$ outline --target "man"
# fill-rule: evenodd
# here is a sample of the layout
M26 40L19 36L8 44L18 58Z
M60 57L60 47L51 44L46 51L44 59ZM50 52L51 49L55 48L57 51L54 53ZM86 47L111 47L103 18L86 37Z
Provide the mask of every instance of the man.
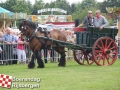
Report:
M3 50L3 45L2 40L3 32L0 32L0 60L3 60L4 56L3 55L3 51L2 48ZM3 61L1 61L1 64L3 64Z
M11 59L14 59L12 63L13 64L17 64L17 58L18 60L17 52L17 48L18 38L20 37L18 37L16 32L11 30L11 34L13 35L14 39L13 52L13 58Z
M13 55L13 51L14 39L13 35L11 33L11 28L8 27L6 30L6 35L5 33L2 37L2 40L4 44L5 58L7 58L5 59L10 61L8 61L7 60L7 64L6 62L7 65L8 63L9 62L10 65L11 63L12 65L12 61L9 59L12 59Z
M88 16L86 16L82 22L78 27L80 27L84 25L85 25L87 29L89 26L93 26L93 22L94 18L92 15L92 11L88 11Z
M105 17L101 15L101 14L100 10L98 10L95 12L96 16L94 19L94 27L99 27L101 31L105 26L106 28L109 24L109 23Z

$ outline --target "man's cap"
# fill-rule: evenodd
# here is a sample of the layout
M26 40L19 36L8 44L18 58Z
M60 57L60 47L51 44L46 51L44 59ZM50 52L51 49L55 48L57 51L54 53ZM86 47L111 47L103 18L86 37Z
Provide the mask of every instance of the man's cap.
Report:
M88 13L92 13L92 11L88 11Z
M96 13L101 13L101 11L100 10L96 10L95 14Z

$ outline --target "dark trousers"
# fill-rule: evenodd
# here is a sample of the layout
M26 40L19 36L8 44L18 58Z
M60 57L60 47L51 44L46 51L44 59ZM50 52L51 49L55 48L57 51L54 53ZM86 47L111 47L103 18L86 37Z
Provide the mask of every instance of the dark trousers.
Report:
M15 53L13 56L13 60L14 59L12 63L13 64L17 64L17 61L18 57Z
M44 59L45 63L47 63L47 59L48 53L48 49L44 49Z
M47 57L48 49L43 49L44 51L44 62L47 63ZM42 58L42 51L41 50L38 52L41 58Z
M50 56L51 57L53 62L54 62L54 49L51 49Z

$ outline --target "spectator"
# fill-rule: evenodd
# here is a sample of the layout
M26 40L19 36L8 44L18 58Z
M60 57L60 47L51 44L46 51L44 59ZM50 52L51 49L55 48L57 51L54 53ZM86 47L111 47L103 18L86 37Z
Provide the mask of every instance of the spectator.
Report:
M70 42L72 38L70 34L72 33L68 30L66 30L66 36L67 34L66 38L67 36L67 42Z
M51 48L50 57L50 61L53 62L54 62L54 50L55 49Z
M17 58L18 60L17 53L17 47L18 37L16 32L11 30L11 34L13 35L14 39L13 52L13 59L14 59L12 63L13 64L17 64Z
M26 57L25 48L25 44L27 44L27 42L26 41L22 41L20 35L19 35L17 47L17 50L18 60L20 64L23 64L21 63L26 64Z
M71 35L72 39L71 42L74 43L75 43L76 38L76 34L75 36L74 31L71 31Z
M0 60L3 60L4 55L3 57L4 53L3 55L3 49L2 51L3 47L2 38L3 34L4 33L0 32ZM3 64L3 61L1 61L1 64Z
M2 40L4 44L4 47L5 57L7 61L6 64L9 64L7 63L12 64L12 60L11 60L13 56L13 52L14 38L12 34L11 36L10 30L11 32L11 28L8 27L6 30L6 35L5 33L2 37Z
M74 33L70 30L66 30L67 37L67 41L71 43L74 43L75 42Z
M109 23L105 17L101 15L101 14L100 10L98 10L94 13L96 13L96 17L94 19L94 27L99 27L101 31L105 26L106 28L109 24Z
M1 47L0 48L0 60L3 60L3 51ZM3 61L0 62L2 65L3 63Z
M2 40L3 32L0 32L0 42L2 42Z
M3 34L6 34L7 30L6 28L2 30Z
M56 18L55 22L59 22L59 17L56 17Z
M44 56L44 62L47 63L48 59L47 61L48 57L48 49L44 49L46 48L43 49L38 52L41 58ZM43 52L44 52L44 53L43 54Z
M71 30L66 30L67 40L67 42L73 43L72 38L72 34ZM66 53L67 55L67 59L69 59L70 61L71 53L71 52L69 48L67 49L66 47L67 51Z
M93 18L92 11L88 11L88 15L86 16L82 22L78 27L80 27L84 25L85 25L87 29L89 26L93 26L94 16Z
M53 62L58 62L59 60L59 59L58 56L59 58L58 52L57 52L53 49L51 47L50 57L50 61Z

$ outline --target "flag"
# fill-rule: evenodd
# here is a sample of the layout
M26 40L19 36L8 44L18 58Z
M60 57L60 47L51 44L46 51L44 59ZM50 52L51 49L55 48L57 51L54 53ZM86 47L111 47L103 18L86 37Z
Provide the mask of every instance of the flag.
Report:
M7 88L11 88L12 78L12 76L4 75L5 74L0 74L0 86L3 87Z

